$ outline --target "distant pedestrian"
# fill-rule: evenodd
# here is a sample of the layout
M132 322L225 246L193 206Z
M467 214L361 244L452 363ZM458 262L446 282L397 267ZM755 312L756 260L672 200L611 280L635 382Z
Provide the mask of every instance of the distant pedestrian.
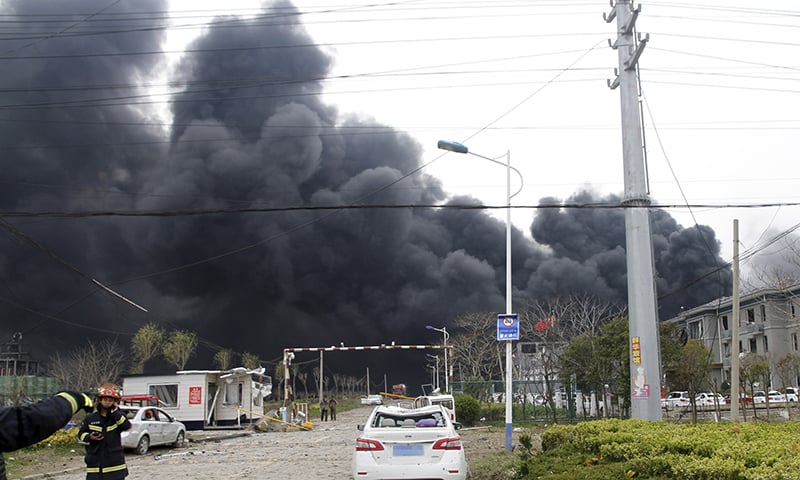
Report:
M328 417L328 401L326 396L323 396L321 401L320 402L320 409L321 421L327 421Z
M328 407L330 411L330 417L331 421L335 421L336 419L336 410L337 402L334 396L331 396L330 400L328 402Z

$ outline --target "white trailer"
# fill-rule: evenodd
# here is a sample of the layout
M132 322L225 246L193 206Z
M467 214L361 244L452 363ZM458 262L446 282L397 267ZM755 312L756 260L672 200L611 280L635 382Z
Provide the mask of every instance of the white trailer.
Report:
M241 366L230 370L201 370L179 371L174 374L162 375L131 375L123 377L123 395L156 395L160 406L186 425L188 430L199 430L216 427L236 427L256 422L260 418L250 412L262 413L263 409L263 402L271 393L272 388L271 377L263 374L265 369L247 370Z

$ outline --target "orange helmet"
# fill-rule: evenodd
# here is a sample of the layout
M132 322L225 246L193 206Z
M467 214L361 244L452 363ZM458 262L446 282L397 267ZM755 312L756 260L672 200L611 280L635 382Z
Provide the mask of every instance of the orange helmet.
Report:
M106 383L102 385L97 389L96 398L99 399L104 397L108 397L113 399L118 403L120 399L120 395L118 386L110 383Z

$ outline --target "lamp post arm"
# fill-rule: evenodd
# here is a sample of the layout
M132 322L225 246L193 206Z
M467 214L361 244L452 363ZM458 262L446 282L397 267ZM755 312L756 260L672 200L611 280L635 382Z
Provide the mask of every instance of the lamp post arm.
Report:
M520 185L516 192L508 196L509 200L515 196L520 193L524 185L524 178L521 172L516 168L507 163L503 163L496 158L489 157L469 151L468 154L497 164L514 171L518 175L520 179ZM511 153L507 153L497 158L507 158Z

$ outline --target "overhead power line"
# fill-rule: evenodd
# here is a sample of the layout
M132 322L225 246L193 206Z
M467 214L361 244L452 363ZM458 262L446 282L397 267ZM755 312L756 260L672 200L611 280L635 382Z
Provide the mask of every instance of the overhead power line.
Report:
M271 213L301 211L393 209L430 209L483 210L506 209L531 210L554 209L626 209L639 208L662 209L698 208L711 209L789 207L800 206L800 202L731 203L723 204L693 204L685 203L663 204L652 204L648 207L625 205L620 202L591 202L589 203L568 203L515 205L459 204L357 204L335 205L309 205L269 207L203 208L199 209L145 210L134 211L124 210L81 211L77 212L61 211L0 211L0 217L13 218L47 217L52 218L78 218L101 217L177 217L209 215L255 213Z

